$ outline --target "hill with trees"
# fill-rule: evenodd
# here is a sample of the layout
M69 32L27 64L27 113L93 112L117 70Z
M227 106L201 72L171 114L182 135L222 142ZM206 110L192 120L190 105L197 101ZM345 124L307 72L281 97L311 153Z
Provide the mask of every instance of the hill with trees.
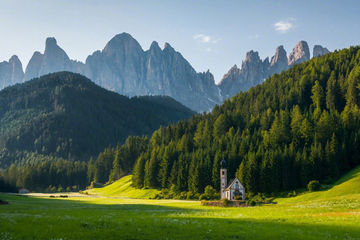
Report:
M25 83L3 89L0 94L0 168L15 170L13 164L18 166L25 165L33 166L35 164L40 170L42 165L48 169L53 164L55 174L49 174L54 179L58 173L59 178L66 178L66 174L61 175L63 169L72 169L83 168L82 164L74 167L74 161L89 161L91 156L97 157L98 153L111 144L115 147L118 142L124 144L128 136L149 136L162 125L166 125L188 118L195 113L181 104L169 97L156 96L152 97L139 97L129 98L104 89L98 86L85 77L78 74L67 72L61 72L34 79ZM87 166L84 162L85 176L86 181Z
M338 178L343 173L359 165L360 135L360 113L359 109L360 99L360 47L350 47L294 66L287 71L273 76L247 92L238 94L220 106L216 106L212 113L194 116L188 121L182 121L177 124L161 128L153 134L146 152L142 153L136 162L133 173L133 185L139 188L170 188L178 192L186 191L195 194L202 193L208 184L219 189L219 168L221 159L226 159L228 163L228 177L237 176L244 184L249 195L260 193L270 193L304 187L313 179L327 184Z

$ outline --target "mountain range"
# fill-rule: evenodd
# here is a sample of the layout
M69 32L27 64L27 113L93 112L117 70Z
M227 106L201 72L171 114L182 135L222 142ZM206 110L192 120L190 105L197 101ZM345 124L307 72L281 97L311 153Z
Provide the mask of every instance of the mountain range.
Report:
M246 91L251 87L261 83L266 79L276 73L280 73L293 65L310 59L310 53L308 45L305 41L300 41L294 48L288 58L284 46L279 46L272 58L260 59L258 52L254 51L248 51L240 69L235 64L224 76L218 85L210 71L198 73L183 56L167 43L162 50L157 42L153 42L148 50L144 51L138 42L129 33L123 33L117 35L108 42L102 51L96 51L87 57L85 63L71 60L63 49L58 46L55 38L47 38L44 53L35 52L29 62L24 72L20 61L16 55L12 56L9 61L0 63L0 88L22 82L51 73L61 71L69 71L81 74L89 78L98 85L126 96L157 95L169 96L180 102L186 106L198 112L209 111L217 104L221 104L226 99L241 91ZM313 56L323 55L330 51L316 44L313 50Z

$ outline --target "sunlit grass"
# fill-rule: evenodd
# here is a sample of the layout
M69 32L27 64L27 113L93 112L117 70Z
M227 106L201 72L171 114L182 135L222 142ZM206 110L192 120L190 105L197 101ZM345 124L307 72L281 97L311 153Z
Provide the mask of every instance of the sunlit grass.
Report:
M109 197L113 197L134 198L138 198L142 199L147 198L152 198L161 191L154 189L141 189L141 190L133 188L131 186L132 180L131 182L132 175L128 176L124 177L110 185L106 186L102 188L96 188L89 190L88 191L89 194L99 195Z
M360 235L360 195L356 194L346 197L339 197L326 200L317 200L304 203L290 203L243 208L232 208L204 207L197 201L150 200L144 199L122 199L91 197L84 197L64 199L56 198L29 198L0 194L1 199L9 201L9 205L0 205L0 239L29 239L34 237L38 239L130 239L268 239L357 239Z
M186 201L139 199L146 196L146 190L137 190L130 187L130 177L124 178L113 184L103 188L91 190L91 194L99 194L90 196L63 198L56 198L44 197L40 198L15 196L6 194L0 194L0 199L8 201L9 205L0 205L0 239L170 239L311 239L360 239L360 218L359 167L343 177L329 190L317 193L306 194L295 198L283 199L276 199L280 202L275 205L268 205L240 208L226 208L201 206L200 201ZM138 199L129 199L135 195Z
M314 200L323 199L327 199L336 197L356 194L360 194L360 165L354 169L346 174L341 178L328 190L316 192L309 193L292 198L280 198L274 200L282 203L289 202L297 202Z

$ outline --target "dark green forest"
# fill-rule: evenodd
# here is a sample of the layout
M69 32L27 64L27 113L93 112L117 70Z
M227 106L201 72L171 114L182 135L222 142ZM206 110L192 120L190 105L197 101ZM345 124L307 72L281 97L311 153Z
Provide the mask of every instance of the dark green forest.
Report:
M212 113L193 116L189 121L183 121L160 129L154 132L147 149L137 160L133 170L133 185L138 188L171 188L179 192L203 193L206 186L210 185L219 190L219 171L221 159L226 159L228 166L228 178L237 176L245 186L249 195L260 193L271 193L304 187L312 180L317 180L323 183L331 183L343 173L359 164L360 136L360 113L359 109L360 99L360 47L352 47L326 55L295 66L287 71L273 76L260 85L225 101L223 105L214 107Z
M130 137L124 144L106 148L96 159L91 159L86 166L86 182L111 182L129 173L133 173L133 186L137 188L154 188L171 189L175 194L187 193L195 196L204 192L205 187L210 185L219 190L219 176L220 160L226 159L229 178L238 177L245 186L249 196L259 193L272 193L305 187L311 180L317 180L323 183L330 183L335 180L342 174L360 163L359 155L360 147L360 47L352 47L324 55L294 66L287 71L274 75L261 84L226 100L223 105L215 107L211 113L205 113L157 129L150 138ZM4 183L11 183L9 169L3 172ZM18 172L23 170L17 166Z
M4 179L13 186L21 187L26 186L33 190L37 187L64 184L70 186L75 180L65 181L72 175L76 176L78 184L85 187L88 182L86 177L87 173L87 163L91 157L97 158L98 154L111 144L115 146L119 143L124 144L128 136L149 136L162 125L167 125L183 119L188 119L195 113L171 98L158 96L129 98L101 88L83 76L68 72L51 74L20 84L6 88L0 92L0 169L8 169L0 177L0 187Z

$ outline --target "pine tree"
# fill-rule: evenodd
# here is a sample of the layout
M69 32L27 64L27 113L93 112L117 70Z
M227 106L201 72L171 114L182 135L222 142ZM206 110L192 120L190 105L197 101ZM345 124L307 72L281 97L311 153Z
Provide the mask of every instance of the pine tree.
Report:
M146 159L142 156L140 156L136 162L135 166L134 167L133 173L132 180L133 187L137 188L141 188L144 187L144 179L145 171L144 173Z

